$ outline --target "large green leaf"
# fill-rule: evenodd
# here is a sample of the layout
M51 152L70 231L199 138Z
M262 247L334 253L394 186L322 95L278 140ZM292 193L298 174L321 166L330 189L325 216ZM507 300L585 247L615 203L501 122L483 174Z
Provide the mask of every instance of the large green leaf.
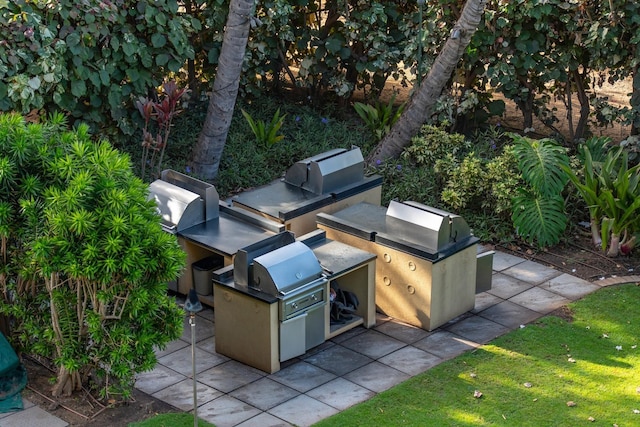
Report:
M561 196L549 197L542 197L533 193L521 189L520 194L513 199L512 204L512 219L517 228L518 234L526 241L530 243L535 243L541 247L545 247L552 246L558 243L567 225L567 218L564 211L564 202Z
M554 196L560 194L566 185L568 178L562 167L569 165L569 161L565 148L561 147L554 141L550 139L545 139L537 140L517 135L513 135L515 152L519 162L519 167L523 176L524 180L542 195Z

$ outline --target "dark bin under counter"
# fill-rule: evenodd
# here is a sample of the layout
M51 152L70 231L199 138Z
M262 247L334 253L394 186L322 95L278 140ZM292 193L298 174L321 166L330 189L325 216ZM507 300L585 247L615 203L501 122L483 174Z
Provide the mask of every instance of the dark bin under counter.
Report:
M414 202L398 202L392 201L388 208L365 203L354 205L332 214L320 213L317 217L318 227L326 231L326 237L377 255L376 272L376 306L379 311L394 318L429 331L474 308L477 278L477 238L472 235L467 225L459 216Z
M280 338L281 318L280 299L270 294L246 285L247 281L242 272L239 278L235 277L234 266L231 265L214 272L214 295L216 334L216 352L269 373L277 372L286 358L282 358ZM351 321L338 325L332 325L330 321L330 304L322 306L322 312L324 339L329 339L360 325L369 328L375 325L375 287L374 276L376 259L375 255L326 238L323 231L318 230L295 239L311 249L321 265L327 280L324 290L328 296L330 280L338 279L343 289L353 292L357 295L360 303ZM243 257L252 258L251 252L247 255L240 251L239 262L243 262ZM312 314L317 319L320 314L316 309ZM281 235L271 239L282 239Z

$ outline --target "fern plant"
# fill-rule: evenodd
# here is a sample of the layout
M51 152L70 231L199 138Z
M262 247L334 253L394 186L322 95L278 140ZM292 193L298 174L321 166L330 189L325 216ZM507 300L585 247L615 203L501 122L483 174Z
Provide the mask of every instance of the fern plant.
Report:
M366 124L378 141L382 139L390 130L400 117L406 103L404 103L395 109L394 106L396 95L394 94L386 105L378 101L375 105L366 104L358 102L354 103L354 108L356 112Z
M264 148L268 148L285 138L283 134L279 133L287 114L280 115L280 109L277 109L269 123L263 120L254 120L249 113L242 109L241 112L249 125L255 137L258 144Z
M551 246L558 243L567 225L567 218L564 211L564 200L562 196L562 192L566 185L568 178L563 168L569 164L569 159L564 148L551 139L535 140L512 133L515 153L518 160L518 167L527 186L519 188L518 195L512 199L512 220L520 236L529 243L535 243L541 247Z

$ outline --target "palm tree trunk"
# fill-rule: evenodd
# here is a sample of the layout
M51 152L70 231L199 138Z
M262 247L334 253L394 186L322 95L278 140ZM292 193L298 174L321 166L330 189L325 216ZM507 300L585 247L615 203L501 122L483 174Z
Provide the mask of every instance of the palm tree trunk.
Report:
M210 99L206 118L201 132L193 149L191 164L193 173L205 180L212 180L217 176L220 160L224 147L233 115L250 27L250 21L254 11L254 0L231 0L228 18L226 25L212 94Z
M450 36L432 66L427 76L417 90L401 116L391 130L379 143L367 158L367 164L373 164L378 160L398 157L431 114L437 100L479 25L487 0L467 0L459 19L453 28Z

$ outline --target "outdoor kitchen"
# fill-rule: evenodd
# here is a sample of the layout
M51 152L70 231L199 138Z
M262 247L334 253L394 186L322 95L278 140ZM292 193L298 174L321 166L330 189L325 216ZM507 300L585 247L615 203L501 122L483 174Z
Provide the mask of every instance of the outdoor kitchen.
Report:
M278 179L267 185L240 193L232 198L232 205L247 210L282 224L297 236L316 230L316 215L321 212L332 213L357 203L365 202L377 205L381 204L381 195L382 177L378 175L365 176L363 155L357 146L350 149L335 149L298 161L287 170L282 179Z
M226 201L220 201L214 186L171 170L163 171L161 178L150 185L150 198L156 201L165 231L174 234L187 255L187 268L169 289L185 295L194 287L201 302L214 308L216 331L215 352L270 373L280 370L282 363L304 354L309 350L342 333L361 325L368 329L376 324L376 311L426 330L431 330L474 308L475 294L491 287L492 252L479 251L478 240L461 217L414 202L391 202L388 207L380 206L382 178L378 176L365 177L363 159L359 149L355 147L349 150L337 149L296 162L281 178L265 186L243 192Z
M327 237L375 254L378 260L376 271L376 307L380 312L414 326L430 331L452 319L474 308L475 294L490 289L493 251L478 251L478 238L474 237L464 219L457 215L410 201L400 202L392 201L387 208L365 203L361 203L332 214L319 213L317 217L319 228L325 230Z

